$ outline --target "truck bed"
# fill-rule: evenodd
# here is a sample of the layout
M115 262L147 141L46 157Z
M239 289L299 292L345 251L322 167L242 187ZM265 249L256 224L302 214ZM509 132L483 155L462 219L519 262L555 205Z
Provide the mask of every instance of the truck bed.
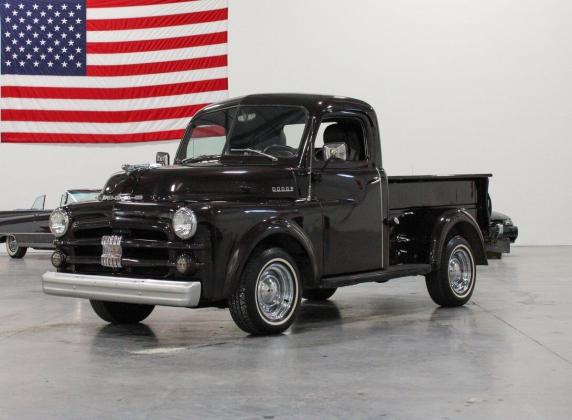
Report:
M432 224L436 217L448 209L462 209L468 212L477 222L484 237L488 234L490 217L487 198L489 178L492 174L462 174L458 175L437 176L433 175L419 176L392 176L388 178L388 199L390 220L399 219L399 225L393 228L390 237L392 250L390 258L393 264L418 262L427 259L419 255L418 249L425 249L430 232L426 231L428 225Z

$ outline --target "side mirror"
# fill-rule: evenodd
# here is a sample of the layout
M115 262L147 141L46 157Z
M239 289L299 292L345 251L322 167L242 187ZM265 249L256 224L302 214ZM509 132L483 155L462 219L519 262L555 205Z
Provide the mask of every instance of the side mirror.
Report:
M347 147L346 143L340 142L338 143L332 143L324 144L323 148L324 160L337 159L347 161Z
M169 153L165 152L157 152L156 157L156 163L161 165L164 166L168 166L170 163L170 157Z

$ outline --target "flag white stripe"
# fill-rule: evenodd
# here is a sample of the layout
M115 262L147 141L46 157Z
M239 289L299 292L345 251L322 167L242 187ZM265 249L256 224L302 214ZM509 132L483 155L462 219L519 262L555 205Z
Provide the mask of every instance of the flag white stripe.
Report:
M226 21L216 21L203 23L155 28L128 30L102 31L87 31L87 42L124 42L172 38L199 35L226 31Z
M173 61L193 58L223 55L227 53L227 43L223 44L217 44L204 46L165 50L131 53L103 54L87 54L87 65L123 65L158 62Z
M191 118L180 118L178 119L158 120L137 122L117 123L85 123L63 122L12 121L2 121L2 132L8 132L45 133L56 133L79 134L85 133L94 134L130 134L184 129L188 124Z
M21 98L0 98L1 109L28 110L46 110L69 111L85 110L94 111L127 111L174 107L174 106L204 104L221 101L228 97L228 91L214 91L191 94L122 100L78 100L56 99L46 99L28 98L24 100Z
M87 8L86 12L87 16L87 20L134 18L141 17L160 16L191 13L219 9L227 7L227 0L201 0L199 1L194 1L175 3L140 6L114 7L110 8Z
M42 87L81 88L112 88L148 86L189 82L196 81L218 79L227 77L227 67L221 67L180 72L163 73L144 75L109 77L61 76L52 76L12 75L6 74L2 76L2 86Z

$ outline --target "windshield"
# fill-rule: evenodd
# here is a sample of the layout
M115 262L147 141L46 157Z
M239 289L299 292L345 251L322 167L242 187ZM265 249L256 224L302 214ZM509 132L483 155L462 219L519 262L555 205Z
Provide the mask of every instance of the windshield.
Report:
M68 203L78 202L91 201L97 201L100 193L100 192L95 191L97 192L70 192L69 195Z
M305 109L292 106L273 106L240 106L209 112L193 119L189 128L186 132L177 155L177 161L182 163L216 159L220 156L227 157L254 157L270 161L297 158L308 118Z

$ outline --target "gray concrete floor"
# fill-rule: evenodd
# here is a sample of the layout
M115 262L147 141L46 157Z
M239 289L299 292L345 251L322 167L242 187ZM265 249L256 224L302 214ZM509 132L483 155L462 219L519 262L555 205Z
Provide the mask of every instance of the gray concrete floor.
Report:
M383 284L369 284L340 289L331 302L322 304L304 303L300 318L288 333L278 337L249 338L234 326L227 310L207 309L195 310L158 308L143 325L131 327L110 327L96 317L86 301L43 296L38 276L49 267L49 254L32 253L20 262L0 254L0 417L5 419L50 418L247 418L251 419L314 418L533 419L570 419L572 408L572 247L515 248L513 254L480 269L474 299L464 308L440 309L431 302L421 278L407 278Z

